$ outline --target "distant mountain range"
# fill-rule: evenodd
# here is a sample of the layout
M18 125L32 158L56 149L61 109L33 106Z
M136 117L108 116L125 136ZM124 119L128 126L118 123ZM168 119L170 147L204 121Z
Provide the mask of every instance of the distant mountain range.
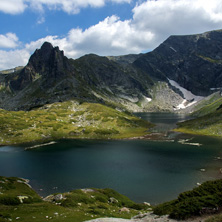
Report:
M63 52L46 41L41 48L36 50L29 60L28 64L23 68L8 70L0 73L0 107L9 110L30 110L50 103L66 101L72 99L80 101L95 102L132 111L171 111L180 110L193 105L214 92L221 89L222 85L222 31L218 30L196 35L182 36L171 36L153 51L145 54L120 56L114 57L103 57L92 54L87 55L75 60L66 58Z

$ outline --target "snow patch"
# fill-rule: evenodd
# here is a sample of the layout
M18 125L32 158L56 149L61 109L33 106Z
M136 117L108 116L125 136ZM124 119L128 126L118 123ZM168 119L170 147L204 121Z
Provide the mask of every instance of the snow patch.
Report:
M180 104L174 109L177 110L186 108L185 105L185 104L187 101L188 100L183 100L181 104Z
M188 101L184 99L181 104L180 104L175 108L173 109L176 110L184 109L196 103L198 101L188 102Z
M178 52L172 47L169 48L171 49L175 52Z
M210 88L211 91L217 90L221 90L221 88Z
M152 100L151 98L147 97L146 96L146 100L149 102L153 101Z
M190 106L203 99L205 97L199 96L194 95L192 92L191 92L179 85L176 81L168 79L169 83L173 86L181 91L183 95L184 99L181 104L178 105L174 110L184 109Z
M204 97L193 95L195 94L191 94L193 93L191 92L179 85L176 81L168 79L171 85L175 87L180 90L183 94L184 98L187 100L193 100L193 99L197 101L198 101L204 98Z

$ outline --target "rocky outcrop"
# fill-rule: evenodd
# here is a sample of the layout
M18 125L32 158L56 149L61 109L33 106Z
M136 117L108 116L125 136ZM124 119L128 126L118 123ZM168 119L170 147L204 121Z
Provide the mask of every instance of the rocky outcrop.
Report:
M171 36L153 51L142 56L135 61L134 65L142 70L150 76L155 79L161 80L166 82L170 79L175 81L183 87L196 95L205 96L211 94L213 89L221 88L222 86L222 31L218 30L202 34L185 36Z
M46 88L51 87L53 82L57 80L62 80L66 75L67 77L72 74L73 70L70 66L68 60L64 55L63 51L60 51L58 47L53 48L52 44L46 42L42 45L41 49L37 49L34 53L30 58L28 64L23 68L21 72L17 73L16 78L12 79L9 78L9 84L12 91L20 91L39 78L42 78L48 82L45 85Z
M168 216L168 215L159 216L152 213L147 213L143 214L140 214L136 216L131 219L113 218L99 218L87 221L84 222L179 222L177 221L184 222L204 222L210 216L202 217L196 217L184 220L178 220L170 219Z
M136 216L131 219L113 218L99 218L88 221L85 222L176 222L177 220L170 219L167 215L162 216L158 216L151 213L146 213L144 214L140 214Z

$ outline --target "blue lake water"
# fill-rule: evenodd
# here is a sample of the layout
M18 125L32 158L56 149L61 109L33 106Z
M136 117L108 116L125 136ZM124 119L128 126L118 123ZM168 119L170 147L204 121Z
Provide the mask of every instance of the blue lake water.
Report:
M65 192L73 189L97 187L98 188L112 188L138 202L146 201L155 204L176 198L179 193L190 189L194 187L199 183L216 178L222 178L220 171L222 167L222 160L218 157L222 157L222 140L213 138L178 135L172 134L173 140L169 141L126 140L115 141L71 140L63 140L51 145L40 147L36 149L26 150L24 146L6 146L0 148L0 175L5 176L15 176L29 179L32 186L40 195L45 196L51 193ZM153 130L165 132L172 128L176 122L186 118L184 116L173 114L143 114L137 114L157 124L157 127ZM178 143L182 139L186 139L189 138L189 142L203 144L200 146L196 146ZM199 169L207 169L204 173Z

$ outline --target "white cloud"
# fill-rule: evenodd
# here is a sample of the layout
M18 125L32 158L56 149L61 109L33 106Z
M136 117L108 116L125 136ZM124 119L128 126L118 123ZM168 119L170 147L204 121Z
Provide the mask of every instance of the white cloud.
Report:
M92 7L101 7L105 5L105 1L103 0L62 0L50 0L52 1L44 0L23 0L29 2L29 6L33 9L35 9L39 11L44 11L44 7L46 7L50 9L51 10L62 10L66 12L66 13L73 14L79 13L79 12L81 8Z
M40 47L44 41L49 41L55 46L59 46L69 58L77 58L85 54L94 53L101 55L117 55L133 53L139 53L143 51L153 49L168 37L173 34L186 34L201 33L210 30L221 28L222 20L222 4L221 0L194 0L149 0L138 4L133 10L133 15L132 19L122 21L116 16L109 17L85 30L79 29L71 29L65 37L53 36L49 36L29 43L24 46L22 53L20 49L8 52L0 51L0 60L2 57L4 62L0 61L0 69L7 68L11 68L18 65L26 65L29 56L35 49ZM84 4L92 6L103 4L105 0L95 1L97 0L86 0ZM35 0L43 4L45 0ZM65 0L67 4L75 0ZM15 46L18 42L18 39L14 39ZM124 2L124 0L111 0L113 1ZM51 0L52 4L59 0ZM84 1L76 0L75 3ZM5 39L11 39L5 35ZM125 2L131 2L126 0Z
M0 48L14 48L18 46L18 36L17 38L16 34L12 33L8 33L5 35L0 35Z
M208 30L218 29L221 28L222 16L222 4L221 0L168 0L150 0L136 6L133 10L134 16L133 15L134 24L138 26L138 31L143 30L148 30L154 33L156 37L155 43L159 43L170 35L188 34L192 34L204 32Z
M133 0L1 0L0 3L0 11L11 14L18 14L23 13L26 8L30 8L39 11L43 12L44 11L44 7L46 7L51 10L62 10L70 14L78 14L81 8L92 7L103 7L107 2L122 3L129 3Z
M18 14L24 12L25 8L27 7L24 0L1 0L0 3L0 11L5 12L3 13L14 14Z
M19 66L24 65L26 64L28 60L30 55L27 51L28 50L25 49L21 50L16 50L6 51L0 50L0 70L3 70L16 67Z
M131 20L122 21L116 16L111 16L102 21L96 25L89 28L84 31L80 29L72 29L69 33L66 40L67 44L64 46L64 50L69 57L78 57L83 54L92 52L101 55L116 55L128 53L138 53L142 50L140 49L146 47L147 43L153 39L153 33L144 31L140 33L142 35L138 35L136 27L131 24Z
M131 0L109 0L116 3L131 3L133 1Z

